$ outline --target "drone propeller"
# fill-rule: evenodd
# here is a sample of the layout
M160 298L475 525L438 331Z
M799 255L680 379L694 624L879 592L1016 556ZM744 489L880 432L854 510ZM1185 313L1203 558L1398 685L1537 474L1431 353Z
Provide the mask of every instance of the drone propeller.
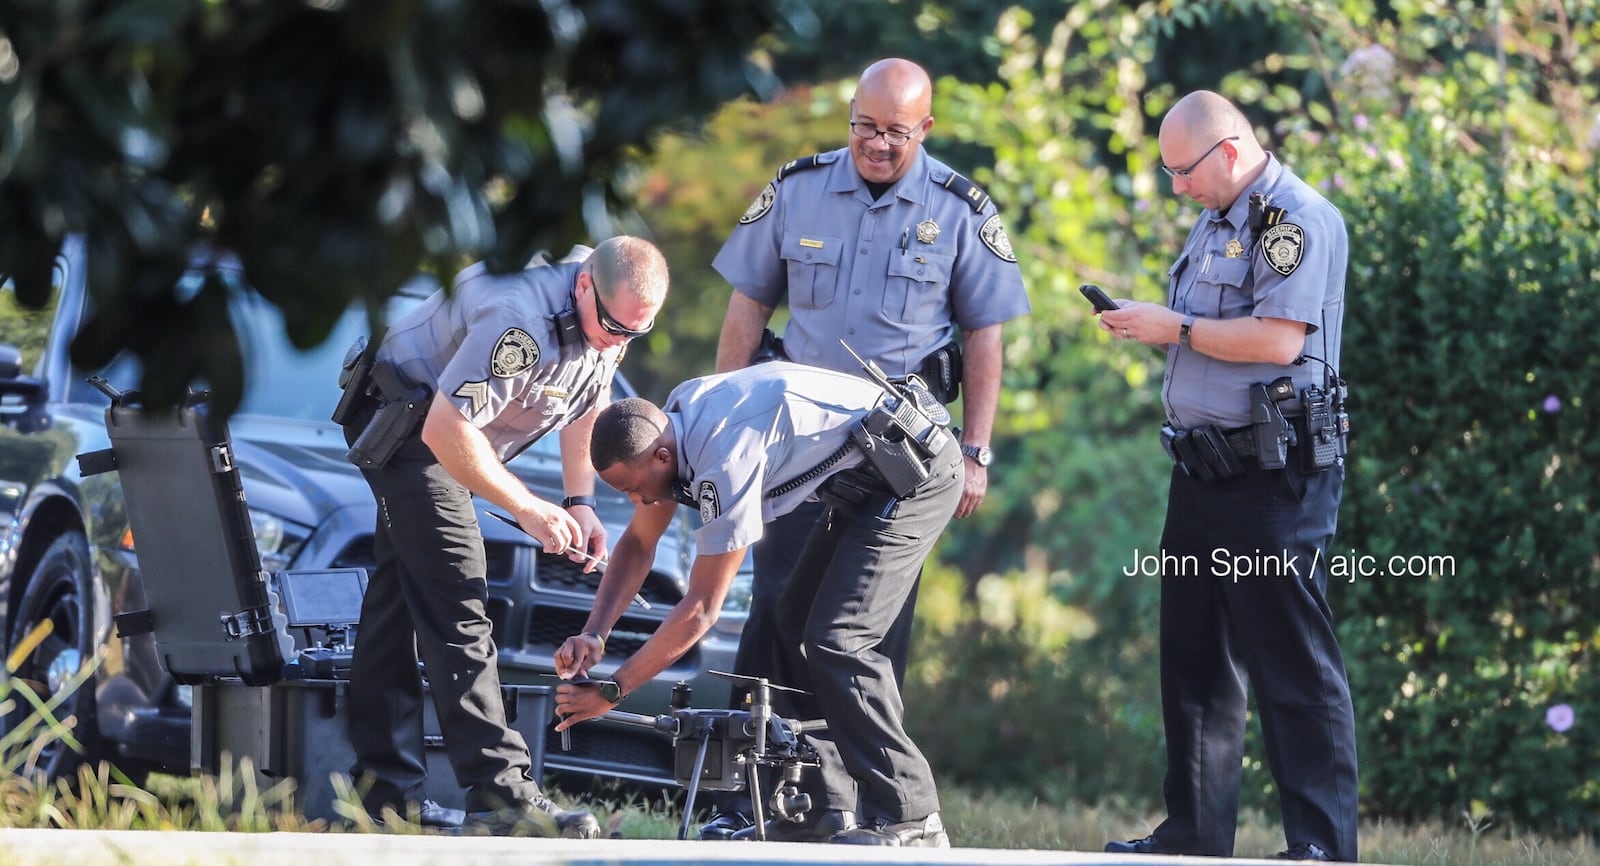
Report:
M735 683L753 686L765 682L768 688L783 691L800 694L808 694L804 690L773 683L762 677L743 675L708 669L708 673Z

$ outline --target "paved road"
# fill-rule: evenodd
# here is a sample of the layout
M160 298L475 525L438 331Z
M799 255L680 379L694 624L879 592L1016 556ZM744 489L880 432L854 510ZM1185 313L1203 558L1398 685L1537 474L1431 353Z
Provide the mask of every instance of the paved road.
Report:
M1234 866L1282 862L1181 857L1125 856L1096 853L990 849L883 849L786 843L722 843L663 840L566 840L362 834L156 832L22 829L0 831L0 864L7 866L335 866L509 866L636 866L733 863L750 864L968 864L976 866Z

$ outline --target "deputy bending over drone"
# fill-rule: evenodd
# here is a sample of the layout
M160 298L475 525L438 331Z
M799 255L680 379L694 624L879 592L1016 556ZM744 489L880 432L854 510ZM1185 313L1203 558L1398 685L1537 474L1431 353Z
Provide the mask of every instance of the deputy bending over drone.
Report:
M761 537L763 524L812 498L827 502L778 606L782 662L774 680L805 691L774 693L773 710L784 717L825 720L828 734L808 734L823 764L840 763L859 786L862 822L854 821L855 801L822 803L806 819L838 822L831 842L868 845L948 847L931 769L903 728L903 709L890 661L880 650L881 641L910 592L920 568L962 498L962 454L941 407L912 383L900 392L856 376L781 361L687 381L671 392L663 410L640 398L621 400L600 413L591 438L591 461L602 479L636 503L634 517L616 545L583 632L566 640L554 657L563 679L585 675L602 660L606 636L646 577L659 540L680 501L698 509L702 520L688 591L651 638L616 670L611 681L557 687L558 732L608 711L635 686L647 682L696 644L714 621L748 547Z

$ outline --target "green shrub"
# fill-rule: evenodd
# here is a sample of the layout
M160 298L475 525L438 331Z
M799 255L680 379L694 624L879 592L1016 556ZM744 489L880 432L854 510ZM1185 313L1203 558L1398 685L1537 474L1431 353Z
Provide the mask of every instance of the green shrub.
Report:
M1392 128L1378 158L1367 158L1365 145L1338 148L1342 176L1352 178L1342 203L1358 255L1353 259L1345 355L1355 433L1338 545L1346 556L1373 556L1382 574L1361 577L1335 594L1361 729L1364 806L1383 815L1452 816L1475 799L1531 828L1572 831L1600 828L1600 784L1586 771L1600 758L1599 673L1593 657L1600 640L1592 612L1600 607L1600 564L1594 548L1600 524L1591 501L1600 485L1599 394L1589 395L1600 350L1600 309L1592 301L1600 266L1600 237L1593 180L1533 154L1507 153L1502 167L1486 151L1473 159L1446 127L1420 112ZM1547 709L1560 703L1576 707L1576 722L1563 733L1546 724ZM1432 557L1390 564L1388 557Z

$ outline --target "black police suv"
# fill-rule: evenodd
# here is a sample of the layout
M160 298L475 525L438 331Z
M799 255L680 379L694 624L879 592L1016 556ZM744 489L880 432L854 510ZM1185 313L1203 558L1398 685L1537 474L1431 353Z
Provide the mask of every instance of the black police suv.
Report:
M137 554L115 472L81 477L75 456L109 447L103 416L109 401L68 359L68 344L85 318L85 262L82 240L69 237L56 261L54 321L30 376L12 336L0 332L0 414L0 632L9 656L43 619L52 621L52 633L21 656L10 683L48 697L65 689L82 665L94 664L93 680L66 699L57 717L74 716L83 756L54 742L40 761L52 774L70 773L82 759L109 759L133 773L156 769L188 772L191 690L172 681L159 665L150 634L121 639L114 630L113 616L145 607ZM240 410L229 423L264 570L370 567L375 508L368 488L346 455L342 431L328 419L339 394L336 381L344 351L366 328L364 312L352 310L320 347L303 353L288 343L276 310L248 289L238 268L225 263L218 269L234 295L233 321L245 344L247 391ZM504 682L551 684L552 654L565 638L582 629L598 579L565 557L545 554L529 536L488 516L487 505L479 510L488 561L489 604ZM668 785L673 778L671 741L654 731L597 721L574 728L571 752L547 738L546 768ZM664 711L677 681L691 684L696 706L726 706L730 687L706 670L730 670L748 596L748 563L717 627L676 665L630 697L625 708L649 714ZM595 672L604 676L648 639L686 588L693 550L686 511L662 545L642 594L652 607L632 606L607 640L607 663ZM521 454L509 467L541 496L562 497L557 438L552 435ZM633 508L626 498L599 484L597 510L613 541L621 536ZM98 372L120 391L137 387L138 370L130 358ZM436 285L420 278L391 301L391 315L431 294ZM198 272L174 288L181 293L199 287ZM633 389L619 376L613 394L628 397Z

